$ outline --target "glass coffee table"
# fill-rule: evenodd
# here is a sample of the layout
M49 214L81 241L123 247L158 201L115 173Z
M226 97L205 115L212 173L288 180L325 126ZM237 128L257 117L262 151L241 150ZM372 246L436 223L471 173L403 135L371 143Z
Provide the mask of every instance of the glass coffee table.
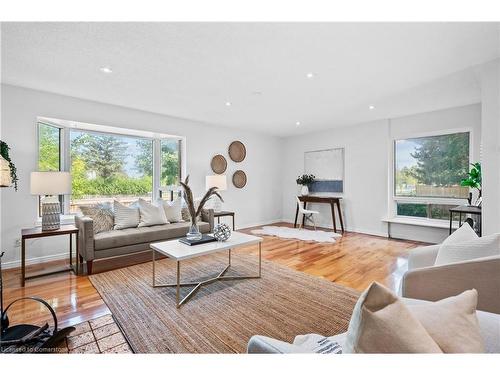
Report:
M233 232L231 236L227 241L221 242L213 242L197 245L190 246L182 243L177 239L150 244L153 256L152 263L152 287L176 287L176 304L177 308L188 301L196 292L200 287L216 281L247 279L255 279L261 277L261 260L262 256L261 248L262 238L255 236L237 232ZM227 251L228 255L228 262L225 268L220 271L218 275L201 281L191 282L181 282L181 261L223 251ZM231 251L237 248L251 245L258 245L258 271L255 275L225 276L226 271L231 267ZM156 276L155 257L156 251L176 261L176 283L168 284L156 284ZM194 286L184 298L180 300L180 287L185 286Z

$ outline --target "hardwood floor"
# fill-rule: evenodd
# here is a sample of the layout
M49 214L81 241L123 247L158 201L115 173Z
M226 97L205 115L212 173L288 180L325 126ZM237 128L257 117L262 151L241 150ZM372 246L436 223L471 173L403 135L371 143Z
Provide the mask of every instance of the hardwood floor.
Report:
M330 244L307 243L302 241L265 236L262 248L263 258L309 274L324 278L358 290L363 290L373 281L380 282L395 290L406 266L408 250L424 244L411 241L396 240L363 234L346 232L336 243ZM24 289L20 285L20 269L4 270L4 306L15 299L26 296L38 296L48 301L55 309L61 326L71 325L111 313L91 283L87 276L76 276L71 273L65 273L28 280ZM29 322L43 322L48 320L50 316L43 306L29 301L15 303L8 313L12 323ZM148 252L128 256L95 262L94 273L101 272L143 262L149 261L152 254ZM63 260L28 267L28 272L40 271L50 266L61 264ZM255 228L242 230L248 234ZM241 251L254 251L253 247ZM279 223L287 226L291 224Z

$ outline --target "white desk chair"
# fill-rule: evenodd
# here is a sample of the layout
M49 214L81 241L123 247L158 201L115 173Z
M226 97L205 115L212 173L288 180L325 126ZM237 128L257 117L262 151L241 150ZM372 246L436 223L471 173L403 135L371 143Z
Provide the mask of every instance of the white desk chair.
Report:
M308 210L303 207L302 203L298 197L296 197L300 215L304 215L305 219L305 223L307 223L307 219L313 223L314 229L315 230L316 230L316 226L315 222L314 215L319 215L319 212L317 211L312 210ZM299 220L299 231L302 227L302 220Z

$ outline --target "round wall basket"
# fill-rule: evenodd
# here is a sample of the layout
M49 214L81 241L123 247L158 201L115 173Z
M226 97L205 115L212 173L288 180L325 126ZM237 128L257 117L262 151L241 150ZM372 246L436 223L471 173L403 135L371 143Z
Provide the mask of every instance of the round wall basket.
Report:
M246 185L247 181L247 177L244 171L240 170L238 170L233 174L232 179L233 185L237 188L242 188Z
M211 161L211 168L213 172L217 174L221 174L225 172L227 167L227 162L224 156L223 156L219 154L213 157Z
M246 156L246 149L243 143L239 141L234 141L230 144L228 152L231 159L235 162L240 162L244 160Z

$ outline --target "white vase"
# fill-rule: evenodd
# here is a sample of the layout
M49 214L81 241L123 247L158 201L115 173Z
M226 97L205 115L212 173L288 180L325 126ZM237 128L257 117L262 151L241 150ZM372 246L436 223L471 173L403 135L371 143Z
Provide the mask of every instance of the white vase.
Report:
M307 185L302 185L301 191L301 195L303 196L307 196L309 194L309 190Z

